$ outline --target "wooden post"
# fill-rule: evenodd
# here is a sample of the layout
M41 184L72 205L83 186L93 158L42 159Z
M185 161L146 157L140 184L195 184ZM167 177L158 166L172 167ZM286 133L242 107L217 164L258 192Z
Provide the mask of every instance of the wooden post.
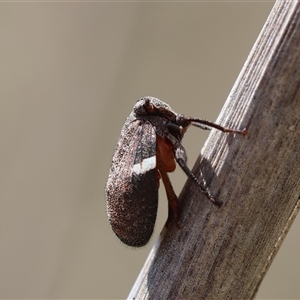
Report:
M300 200L300 3L296 1L284 1L279 0L275 4L257 41L216 122L227 127L240 128L248 127L248 136L224 134L213 129L193 170L194 174L204 178L212 194L225 203L219 208L215 206L203 195L192 181L188 180L180 196L182 213L181 218L181 228L174 226L164 230L151 252L128 298L131 299L253 299L258 287L299 209Z

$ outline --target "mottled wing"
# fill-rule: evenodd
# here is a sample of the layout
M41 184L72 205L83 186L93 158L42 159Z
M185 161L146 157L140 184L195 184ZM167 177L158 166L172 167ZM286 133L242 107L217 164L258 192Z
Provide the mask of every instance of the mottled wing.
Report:
M158 189L156 173L156 140L155 129L152 124L145 120L139 120L128 118L123 127L114 155L106 187L107 210L108 216L112 229L121 241L130 246L138 247L146 244L149 240L153 232L156 218L158 202Z

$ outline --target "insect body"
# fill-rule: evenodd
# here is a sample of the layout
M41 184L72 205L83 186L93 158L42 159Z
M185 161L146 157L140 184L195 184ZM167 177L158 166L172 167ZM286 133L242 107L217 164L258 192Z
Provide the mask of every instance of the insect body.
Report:
M184 116L173 111L170 106L158 99L150 96L139 99L134 106L122 129L115 151L106 187L107 213L111 227L120 240L129 246L140 247L148 242L153 232L157 214L159 182L161 178L165 187L168 200L169 214L167 222L178 221L179 217L178 200L167 173L175 170L176 161L188 177L192 178L206 196L216 205L220 205L210 193L194 175L187 166L187 156L181 141L188 127L192 125L205 129L215 128L225 132L236 133L246 135L247 129L239 130L229 129L208 121Z

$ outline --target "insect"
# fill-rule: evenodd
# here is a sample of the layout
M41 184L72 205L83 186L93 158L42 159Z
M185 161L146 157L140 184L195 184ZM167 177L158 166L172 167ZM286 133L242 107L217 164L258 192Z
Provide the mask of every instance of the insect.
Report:
M168 104L156 98L148 96L140 99L135 104L131 113L124 124L114 154L105 191L106 195L108 219L113 230L119 239L124 243L133 247L140 247L147 244L153 232L157 213L159 180L163 180L168 200L168 217L167 224L173 221L178 222L179 216L178 200L167 173L175 171L176 161L181 168L199 187L201 191L216 205L221 205L194 175L188 167L186 152L181 142L187 128L191 125L205 129L215 128L224 132L246 135L247 129L239 130L229 129L205 120L185 116L174 112Z

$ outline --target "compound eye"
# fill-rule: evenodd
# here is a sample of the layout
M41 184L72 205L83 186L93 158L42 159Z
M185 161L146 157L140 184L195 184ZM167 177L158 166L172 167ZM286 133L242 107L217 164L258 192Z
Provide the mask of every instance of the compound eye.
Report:
M170 124L167 124L168 129L171 135L173 135L176 139L180 141L182 139L184 132L182 126L179 126L173 123L168 123Z

